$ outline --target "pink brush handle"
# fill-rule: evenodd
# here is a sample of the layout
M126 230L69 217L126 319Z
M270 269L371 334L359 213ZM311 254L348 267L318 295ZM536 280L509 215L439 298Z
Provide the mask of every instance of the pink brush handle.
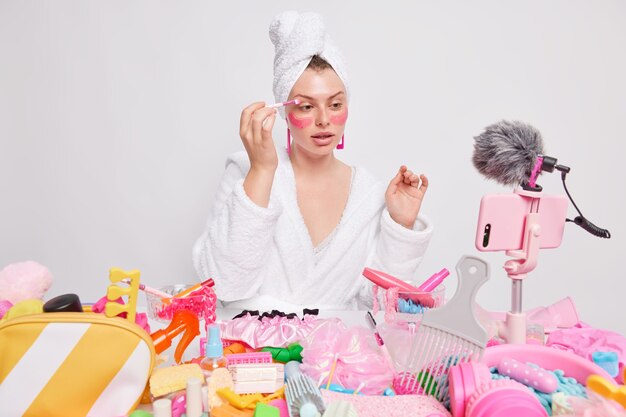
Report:
M419 289L403 281L384 272L365 267L363 271L363 276L364 276L375 284L382 288L387 289L391 287L397 287L402 292L419 292Z
M394 287L399 288L399 292L417 293L409 295L409 298L415 302L429 308L434 306L435 301L429 294L425 294L417 288L403 281L384 272L365 267L362 274L376 285L382 288L387 289Z
M437 288L450 273L445 267L443 269L429 278L422 284L418 288L418 290L426 292L430 292Z
M502 375L508 376L513 379L523 384L545 393L553 393L558 387L558 380L553 374L541 368L535 368L511 358L503 358L498 365L498 372Z
M164 292L151 287L146 286L143 284L139 284L139 289L147 293L149 293L157 296L163 298L171 298L171 295Z

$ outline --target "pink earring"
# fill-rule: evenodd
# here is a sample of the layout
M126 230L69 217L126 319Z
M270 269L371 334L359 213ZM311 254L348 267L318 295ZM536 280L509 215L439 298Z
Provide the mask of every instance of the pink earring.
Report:
M336 147L336 149L340 149L338 150L344 149L344 136L346 135L342 135L341 141Z
M290 135L290 130L288 127L287 132L287 153L290 154L291 148L290 144L291 140Z

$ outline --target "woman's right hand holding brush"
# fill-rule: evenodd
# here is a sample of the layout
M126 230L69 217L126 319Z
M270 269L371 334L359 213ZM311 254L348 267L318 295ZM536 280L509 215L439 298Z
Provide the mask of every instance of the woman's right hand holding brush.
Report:
M244 189L249 198L256 204L262 207L268 207L270 194L274 176L278 163L278 159L272 136L272 130L276 117L277 110L266 106L265 102L256 102L246 107L242 112L240 122L240 136L250 161L250 169L244 181Z

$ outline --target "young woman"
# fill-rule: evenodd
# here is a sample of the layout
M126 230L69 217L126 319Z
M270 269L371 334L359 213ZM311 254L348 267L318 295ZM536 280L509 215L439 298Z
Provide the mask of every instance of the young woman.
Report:
M320 15L310 13L285 12L275 18L270 27L270 37L275 46L274 77L274 94L277 102L298 101L279 110L287 125L287 149L276 149L272 133L277 111L262 102L252 103L241 113L240 136L246 151L234 154L227 160L225 173L220 184L206 229L194 246L194 264L199 275L204 279L211 277L215 280L217 296L229 306L241 308L293 310L301 306L335 309L355 309L371 305L371 285L361 274L365 266L381 270L403 279L412 280L425 251L434 226L419 212L429 180L402 165L386 187L361 167L350 166L337 159L335 149L343 147L345 126L348 118L348 92L347 75L340 54L326 33Z

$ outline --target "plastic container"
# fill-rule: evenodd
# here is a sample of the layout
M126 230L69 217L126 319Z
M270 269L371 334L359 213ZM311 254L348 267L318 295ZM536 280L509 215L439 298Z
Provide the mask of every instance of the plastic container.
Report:
M190 310L197 314L199 319L204 319L207 324L215 322L216 318L215 314L217 299L215 294L212 288L205 288L205 290L195 292L178 300L183 304L179 308ZM169 305L164 304L161 297L145 292L147 304L147 314L150 319L166 322L170 322L175 311L171 304ZM174 296L198 284L176 284L162 287L157 289L167 294Z
M431 308L436 308L442 306L445 302L445 285L440 285L431 292L416 291L408 292L398 292L398 299L395 306L396 316L396 320L410 322L420 321L424 312Z
M588 376L595 374L599 375L610 381L615 381L605 370L596 364L573 353L553 348L540 345L520 345L506 344L487 348L481 360L490 367L496 367L502 359L507 357L515 359L522 362L530 362L548 370L562 369L566 376L575 378L579 382L584 385Z
M161 297L150 293L145 292L146 299L147 303L147 312L150 319L163 321L167 321L171 320L171 317L167 318L158 316L162 310L164 306L163 302ZM195 284L178 284L174 285L170 285L158 288L158 290L163 292L172 296L176 295L187 289L192 287Z
M526 344L545 345L545 334L543 325L536 323L527 323L526 338Z

